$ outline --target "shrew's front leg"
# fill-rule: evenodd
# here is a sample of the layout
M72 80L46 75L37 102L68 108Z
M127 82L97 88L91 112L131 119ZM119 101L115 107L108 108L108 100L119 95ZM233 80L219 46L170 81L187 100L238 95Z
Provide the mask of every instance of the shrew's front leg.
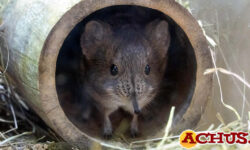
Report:
M103 135L105 139L110 139L112 136L112 125L111 121L109 117L112 112L110 111L106 111L105 113L104 111L104 115L103 130Z

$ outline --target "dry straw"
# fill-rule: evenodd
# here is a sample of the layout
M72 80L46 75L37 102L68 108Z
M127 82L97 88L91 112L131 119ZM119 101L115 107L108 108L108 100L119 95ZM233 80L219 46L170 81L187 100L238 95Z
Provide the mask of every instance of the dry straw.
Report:
M226 124L222 116L217 112L217 117L221 123L217 128L213 124L205 131L213 132L222 131L226 132L235 131L246 131L250 132L250 112L248 112L248 124L242 122L242 118L245 107L246 100L245 93L246 87L250 89L250 84L246 80L243 73L243 77L235 73L223 68L216 66L216 62L214 48L219 45L210 37L206 34L205 30L203 30L204 34L209 42L210 46L211 57L213 61L214 68L209 68L205 70L204 75L215 73L218 82L220 95L220 100L224 107L232 111L236 116L237 120L230 123ZM10 84L6 78L5 73L8 67L8 63L7 61L6 66L0 74L0 109L3 109L11 114L7 119L0 117L0 124L13 124L14 126L12 126L4 132L0 132L0 140L3 139L0 143L0 147L6 146L10 146L16 149L16 140L20 138L25 135L29 135L35 132L36 126L21 112L16 112L15 108L16 104L20 106L25 109L28 109L28 107L22 99ZM179 135L169 135L173 121L174 113L175 108L173 106L171 109L169 118L164 132L164 136L162 137L140 141L135 141L130 143L130 147L126 148L125 146L116 144L108 143L93 139L99 145L94 148L97 150L102 148L100 146L103 146L111 149L115 149L126 150L136 148L140 149L140 148L153 150L170 149L181 149L179 142ZM241 117L235 108L225 103L223 99L222 87L220 82L219 73L222 73L233 77L239 81L244 85L242 110ZM216 149L220 150L229 149L249 149L249 145L228 145L224 144L218 145L199 145L193 149ZM18 133L18 123L23 120L27 121L27 125L32 126L32 131ZM189 1L185 0L176 0L190 11L189 5ZM201 21L198 22L203 29L203 24ZM2 66L5 64L1 61ZM6 44L7 52L8 48ZM225 60L224 54L223 56L224 60ZM198 132L204 132L203 130Z

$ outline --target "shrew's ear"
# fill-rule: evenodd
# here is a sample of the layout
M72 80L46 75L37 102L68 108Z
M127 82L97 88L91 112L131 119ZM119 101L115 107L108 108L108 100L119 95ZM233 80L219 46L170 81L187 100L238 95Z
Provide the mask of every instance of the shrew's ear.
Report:
M107 24L103 22L99 21L90 21L85 25L84 32L81 37L80 43L82 50L83 54L85 55L87 59L92 57L96 52L97 51L99 46L103 43L104 43L107 38L107 37L111 35L111 29L110 25Z
M154 47L155 49L156 47L159 54L159 55L164 56L166 55L169 47L171 38L170 39L169 27L168 22L167 22L164 20L155 20L151 22L146 26L146 35L148 38L150 42Z

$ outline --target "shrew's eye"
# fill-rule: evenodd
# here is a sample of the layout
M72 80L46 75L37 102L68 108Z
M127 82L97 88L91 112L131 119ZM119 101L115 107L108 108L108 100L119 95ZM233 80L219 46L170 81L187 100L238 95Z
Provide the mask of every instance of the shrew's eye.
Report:
M115 76L116 75L118 74L118 67L114 64L112 64L110 70L111 75Z
M150 66L148 65L146 65L145 70L146 71L144 71L146 75L149 75L150 71Z

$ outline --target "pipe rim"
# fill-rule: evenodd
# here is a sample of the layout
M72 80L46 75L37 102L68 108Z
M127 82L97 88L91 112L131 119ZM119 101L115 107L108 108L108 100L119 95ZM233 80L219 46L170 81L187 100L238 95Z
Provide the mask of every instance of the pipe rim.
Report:
M126 0L128 1L120 0L111 1L109 0L85 0L81 1L64 14L51 31L46 40L40 56L39 65L39 85L41 105L42 109L47 116L49 122L48 124L61 136L67 141L72 142L76 142L80 145L84 146L89 146L92 142L97 140L80 131L66 116L60 105L57 95L55 78L56 66L56 62L59 52L64 40L77 23L78 23L87 16L97 10L107 7L117 5L135 5L155 9L172 18L183 30L185 32L193 47L197 63L196 84L192 100L188 109L184 114L182 119L177 121L180 124L173 128L173 132L179 133L181 131L185 128L190 128L199 121L200 118L205 106L209 98L212 85L212 76L204 76L203 73L207 68L211 68L212 64L208 47L208 45L201 29L196 20L192 17L190 13L179 4L171 0ZM64 22L70 19L70 23L66 24ZM211 83L208 86L207 83Z

